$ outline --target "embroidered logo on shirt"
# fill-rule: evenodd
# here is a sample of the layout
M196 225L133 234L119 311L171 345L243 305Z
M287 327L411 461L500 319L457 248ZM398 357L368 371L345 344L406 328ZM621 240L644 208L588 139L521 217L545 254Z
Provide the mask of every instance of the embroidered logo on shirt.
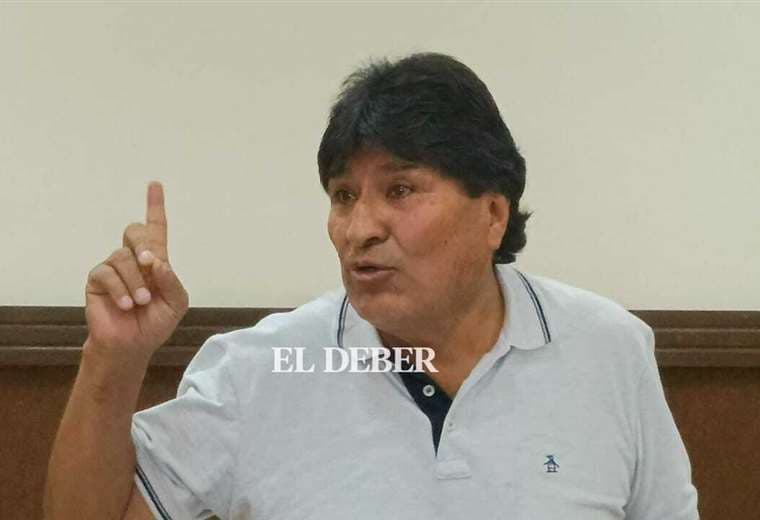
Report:
M554 473L558 472L559 465L555 460L555 455L547 455L546 454L547 460L544 464L547 468L547 473Z

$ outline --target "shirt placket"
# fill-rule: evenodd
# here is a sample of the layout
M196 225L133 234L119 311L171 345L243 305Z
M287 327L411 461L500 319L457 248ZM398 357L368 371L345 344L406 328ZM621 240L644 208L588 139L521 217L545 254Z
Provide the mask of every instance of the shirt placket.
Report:
M450 402L443 421L437 448L434 452L436 477L442 480L470 478L472 474L469 462L458 446L465 440L461 437L466 436L467 406L467 396L494 366L500 358L504 357L510 350L509 345L496 345L493 350L484 355L463 383L455 396ZM430 419L431 429L435 429L435 418L431 419L430 411L442 406L444 397L448 398L441 388L426 374L405 374L404 377L417 379L413 384L406 384L399 374L389 374L400 384L405 386L410 398L414 400L418 407ZM426 406L425 399L437 399L441 401L437 403L431 401L431 406ZM435 441L435 432L431 441Z

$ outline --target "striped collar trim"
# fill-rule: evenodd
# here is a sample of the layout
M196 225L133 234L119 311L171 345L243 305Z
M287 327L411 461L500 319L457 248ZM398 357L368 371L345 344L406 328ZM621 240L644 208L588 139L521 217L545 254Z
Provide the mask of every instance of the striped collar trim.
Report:
M544 346L551 342L552 335L547 316L547 307L539 293L535 283L530 281L530 277L525 275L510 264L498 266L497 272L499 276L503 293L507 301L508 309L506 324L501 333L499 341L516 348L523 350L533 350Z
M551 342L552 335L547 316L547 308L533 282L525 275L510 264L498 264L496 269L501 288L507 304L507 319L497 342L505 347L513 347L523 350L532 350L542 347ZM359 316L351 304L345 291L340 303L337 315L336 340L339 347L343 348L358 347L384 347L376 328Z

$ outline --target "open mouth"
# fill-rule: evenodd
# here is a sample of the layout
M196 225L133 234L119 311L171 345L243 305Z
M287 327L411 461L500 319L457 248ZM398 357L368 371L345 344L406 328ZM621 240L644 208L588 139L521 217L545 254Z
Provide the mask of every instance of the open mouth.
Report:
M356 269L358 272L363 273L372 273L377 272L384 269L372 266L366 266L364 267L360 267Z
M394 269L374 266L362 266L352 268L352 276L356 281L370 283L381 282L379 281L386 280L393 272Z

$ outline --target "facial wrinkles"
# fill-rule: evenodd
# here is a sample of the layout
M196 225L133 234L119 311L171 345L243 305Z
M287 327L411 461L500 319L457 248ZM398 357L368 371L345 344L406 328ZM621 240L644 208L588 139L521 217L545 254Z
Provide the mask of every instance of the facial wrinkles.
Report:
M398 230L402 235L399 241L402 248L402 257L408 260L409 275L417 287L414 297L415 301L414 317L423 328L433 327L438 329L450 318L452 307L463 295L461 291L466 285L460 266L467 263L461 261L460 256L467 253L468 245L460 240L466 208L450 199L441 191L441 196L434 198L417 212L419 219L410 218L406 226L398 226ZM412 309L408 309L410 319Z
M447 294L441 295L440 300L447 308L440 311L450 314L454 313L455 309L466 308L473 297L473 293L478 293L480 286L480 269L482 261L478 242L473 238L481 232L482 224L478 217L477 207L468 200L458 206L456 212L451 212L448 220L449 232L445 234L442 242L440 254L442 258L448 258L452 260L442 266L445 270L442 274L446 278L439 281L441 289L445 290Z
M360 257L393 265L399 269L399 274L382 297L388 307L383 317L397 323L415 321L426 329L438 323L451 321L451 316L473 304L473 299L483 282L479 270L482 263L482 233L486 232L481 207L473 205L472 199L461 199L445 180L414 173L409 178L417 189L408 201L388 199L386 191L391 185L405 177L379 172L380 160L365 156L352 165L353 169L343 179L335 179L334 190L347 189L354 197L349 206L337 206L331 209L329 231L342 263ZM422 190L416 181L420 177L427 179Z
M370 166L337 182L333 191L344 189L351 193L352 201L347 205L335 208L331 213L332 234L330 238L344 240L343 248L348 250L345 254L349 257L366 253L373 254L368 251L362 252L362 248L369 248L374 245L380 246L395 234L398 228L416 223L414 218L415 206L403 207L404 203L400 200L394 201L388 199L388 190L395 185L414 185L415 198L421 195L419 184L401 175L390 175L376 171ZM374 259L387 262L393 260L386 257L384 252ZM423 200L416 199L415 204Z

